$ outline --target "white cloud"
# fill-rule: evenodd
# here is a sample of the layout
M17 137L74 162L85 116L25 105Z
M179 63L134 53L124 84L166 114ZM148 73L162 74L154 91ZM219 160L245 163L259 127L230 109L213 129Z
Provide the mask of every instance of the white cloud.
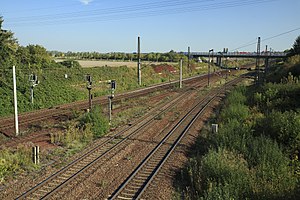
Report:
M81 0L79 1L85 5L87 5L93 1L94 0Z

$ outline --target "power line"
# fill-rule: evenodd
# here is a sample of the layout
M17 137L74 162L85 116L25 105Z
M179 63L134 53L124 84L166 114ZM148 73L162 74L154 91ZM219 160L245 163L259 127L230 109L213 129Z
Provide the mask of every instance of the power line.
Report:
M293 29L279 34L266 38L260 41L262 41L262 42L276 38L281 36L295 31L300 30L300 27ZM243 45L239 47L232 50L233 51L235 51L242 48L250 46L255 45L258 43L256 42L251 42L251 43Z
M15 18L11 18L8 20L8 24L21 26L36 25L71 24L75 23L92 22L106 21L119 20L142 17L146 17L167 15L190 12L203 11L218 9L230 8L251 5L259 5L257 4L272 2L278 0L260 0L262 1L253 0L239 1L241 0L227 1L216 2L213 0L207 0L195 1L187 0L183 1L175 0L172 1L169 0L165 1L146 3L120 7L116 7L97 9L93 10L76 12L55 14L51 15L32 16L26 17Z
M262 40L262 41L266 41L280 36L290 33L295 31L300 30L300 26L299 28L297 28L281 33L274 36L272 36Z

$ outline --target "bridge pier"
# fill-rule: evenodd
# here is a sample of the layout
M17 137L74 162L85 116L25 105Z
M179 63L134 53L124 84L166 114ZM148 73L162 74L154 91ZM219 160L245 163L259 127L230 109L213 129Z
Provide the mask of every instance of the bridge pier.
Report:
M221 66L222 64L222 57L218 57L220 56L216 57L216 62L217 66Z

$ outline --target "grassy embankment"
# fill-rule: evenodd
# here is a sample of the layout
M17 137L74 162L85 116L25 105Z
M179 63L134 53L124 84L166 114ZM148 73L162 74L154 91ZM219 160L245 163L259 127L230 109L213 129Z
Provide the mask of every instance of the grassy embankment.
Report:
M299 161L300 143L300 108L299 110L300 89L299 78L287 73L292 72L294 75L299 76L300 56L296 56L283 63L283 62L270 69L269 74L266 78L271 78L274 83L270 82L259 87L251 86L240 86L229 94L219 113L214 116L208 124L208 128L202 130L193 149L190 153L193 155L179 176L180 183L177 183L180 193L184 195L185 199L299 199L300 195L300 189L299 185L300 177L300 165ZM209 127L213 123L219 123L219 132L211 135Z
M136 80L136 69L123 66L119 67L76 68L62 68L34 70L17 70L18 107L20 112L24 112L42 108L48 108L57 105L82 99L86 99L87 93L84 75L91 74L93 78L93 88L92 92L95 97L108 94L109 92L109 86L107 80L115 79L117 82L117 92L121 92L134 89L139 87ZM54 159L66 159L75 153L81 150L88 145L91 141L104 135L109 129L108 121L106 116L101 115L101 111L99 107L94 109L92 113L87 113L81 116L74 112L74 119L68 122L63 122L54 126L60 126L64 130L53 133L50 133L51 137L51 143L58 147L41 155L41 165L36 166L32 164L31 153L31 144L20 145L16 150L8 149L0 151L0 183L6 179L24 172L34 171ZM12 72L8 71L5 75L1 77L1 93L0 116L5 116L10 115L13 111L12 88ZM152 67L148 66L143 68L143 82L144 86L176 79L178 75L166 72L159 74L154 73ZM125 110L119 113L114 118L113 126L117 126L125 121L129 118L142 115L147 109L139 105L129 110ZM32 72L36 73L41 83L34 88L34 104L30 104L30 96L28 76ZM204 72L206 64L196 64L201 67L188 74L187 70L184 70L184 76L199 74ZM45 127L52 129L50 125L45 124ZM67 73L67 78L64 77Z

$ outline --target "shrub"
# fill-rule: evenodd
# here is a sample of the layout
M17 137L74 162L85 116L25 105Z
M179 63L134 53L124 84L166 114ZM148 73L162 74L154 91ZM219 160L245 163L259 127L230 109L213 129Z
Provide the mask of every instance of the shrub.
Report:
M252 188L253 192L258 199L273 199L293 196L293 191L295 190L297 182L296 177L293 175L292 170L289 166L289 160L275 141L265 136L259 136L248 142L248 153L246 157L250 167L252 168L253 178Z
M208 199L244 199L248 196L250 196L250 188L249 186L251 181L250 172L247 165L247 161L243 157L242 155L227 150L220 147L217 151L213 150L208 153L203 159L201 163L201 169L202 179L204 182L204 187L206 191L203 198Z
M282 113L278 111L272 111L272 112L259 120L257 124L256 130L257 134L262 134L267 135L274 139L287 148L287 149L292 150L300 150L300 115L293 111L287 111Z
M0 153L0 183L4 181L6 176L16 173L18 173L25 170L32 170L38 167L39 166L34 165L32 161L32 152L31 147L19 146L18 146L17 150L13 151L9 150L10 149L1 150Z
M92 110L91 112L87 113L80 119L80 123L79 127L84 128L86 128L87 125L85 124L91 124L91 129L94 134L95 137L99 137L105 134L109 129L109 124L108 119L103 116L101 112L101 110L99 106L95 106Z

